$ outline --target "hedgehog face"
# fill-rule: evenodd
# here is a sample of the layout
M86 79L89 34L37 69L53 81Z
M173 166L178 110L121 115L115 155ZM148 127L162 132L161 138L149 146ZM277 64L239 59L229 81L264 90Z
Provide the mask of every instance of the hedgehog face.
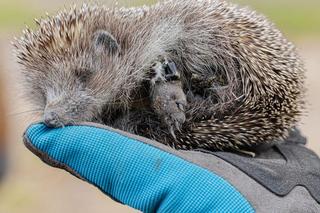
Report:
M118 53L118 44L111 34L105 31L100 30L93 34L92 49L88 50L87 56L91 53L92 57L86 56L83 58L78 58L79 63L65 63L66 66L59 64L60 67L56 70L52 70L47 78L47 84L45 88L46 100L43 116L43 120L46 125L50 127L58 127L64 125L86 121L96 121L105 104L115 98L106 88L113 87L113 83L112 74L110 70L104 62Z
M99 115L105 107L106 103L119 101L125 104L126 100L120 100L122 96L126 98L123 92L119 94L120 89L123 84L121 80L121 72L116 72L113 70L119 70L119 53L119 46L113 36L107 32L102 30L98 30L91 32L92 36L86 35L90 40L82 40L81 36L75 37L80 40L73 40L64 36L57 38L53 32L48 40L42 41L43 37L29 38L36 35L30 32L25 35L29 40L25 39L16 45L19 52L19 61L24 67L24 79L26 94L37 108L43 110L43 122L50 127L57 127L74 123L88 121L98 121ZM58 45L62 46L56 46L53 50L52 45Z
M92 70L84 69L79 66L61 63L51 67L45 72L34 73L33 77L29 71L25 71L25 81L26 97L31 99L32 102L35 107L43 112L43 122L48 126L53 127L57 127L77 122L86 121L92 121L97 115L99 107L98 95L94 94L95 85L94 78L97 74Z

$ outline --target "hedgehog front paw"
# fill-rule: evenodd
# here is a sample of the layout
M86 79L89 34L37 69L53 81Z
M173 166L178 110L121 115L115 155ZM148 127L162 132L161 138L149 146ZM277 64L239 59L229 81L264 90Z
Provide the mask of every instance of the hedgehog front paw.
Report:
M152 68L153 73L152 74L151 83L152 91L151 93L152 105L155 111L159 116L167 127L171 135L176 139L175 130L181 131L182 126L186 119L185 112L186 104L187 106L186 96L183 91L182 86L180 79L180 74L174 62L164 58L156 62Z
M183 91L181 85L181 81L175 81L173 82L169 82L157 84L155 86L152 95L152 106L155 111L163 121L166 126L167 126L169 131L172 136L176 139L175 130L181 131L183 125L186 120L185 111L187 104L186 96Z

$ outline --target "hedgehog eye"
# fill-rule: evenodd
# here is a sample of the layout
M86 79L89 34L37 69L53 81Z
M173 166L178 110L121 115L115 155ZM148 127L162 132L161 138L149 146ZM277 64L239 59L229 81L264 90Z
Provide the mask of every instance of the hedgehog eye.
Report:
M77 78L80 82L85 83L89 81L92 74L90 71L86 70L76 70L76 72L75 73Z
M99 31L95 33L94 39L94 43L95 49L97 53L108 53L113 55L118 51L119 47L119 46L115 38L109 33L107 31L99 30Z
M88 82L90 78L90 75L82 75L78 77L79 80L84 83Z

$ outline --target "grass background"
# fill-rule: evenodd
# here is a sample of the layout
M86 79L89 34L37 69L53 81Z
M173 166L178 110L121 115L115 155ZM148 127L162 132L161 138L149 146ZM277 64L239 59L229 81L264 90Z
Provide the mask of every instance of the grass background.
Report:
M234 2L243 5L251 7L264 14L271 20L276 23L279 28L286 34L292 37L311 36L315 36L320 35L320 0L238 0L231 0ZM67 6L74 3L74 1L61 1L55 4L50 3L48 8L48 1L32 0L33 1L10 0L1 0L0 5L0 31L5 32L15 31L23 29L25 25L33 26L33 19L36 17L40 17L45 14L43 9L51 8L48 12L54 12L60 9L64 6ZM155 0L137 0L133 1L127 0L119 0L119 5L135 6L145 4L151 4L157 1ZM110 3L110 1L98 1L104 3ZM76 1L77 5L84 1Z

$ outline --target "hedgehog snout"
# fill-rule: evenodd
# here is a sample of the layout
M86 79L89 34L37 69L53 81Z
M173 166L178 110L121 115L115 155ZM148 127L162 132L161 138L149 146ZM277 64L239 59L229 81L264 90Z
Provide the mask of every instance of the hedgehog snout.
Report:
M59 127L61 126L61 122L59 121L59 117L57 113L53 112L46 112L44 115L43 120L44 124L48 127L52 128Z
M45 108L43 115L43 122L47 127L54 128L62 127L66 125L71 124L73 120L71 117L72 112L69 112L65 106L68 106L68 102L63 104L59 102L50 102Z

